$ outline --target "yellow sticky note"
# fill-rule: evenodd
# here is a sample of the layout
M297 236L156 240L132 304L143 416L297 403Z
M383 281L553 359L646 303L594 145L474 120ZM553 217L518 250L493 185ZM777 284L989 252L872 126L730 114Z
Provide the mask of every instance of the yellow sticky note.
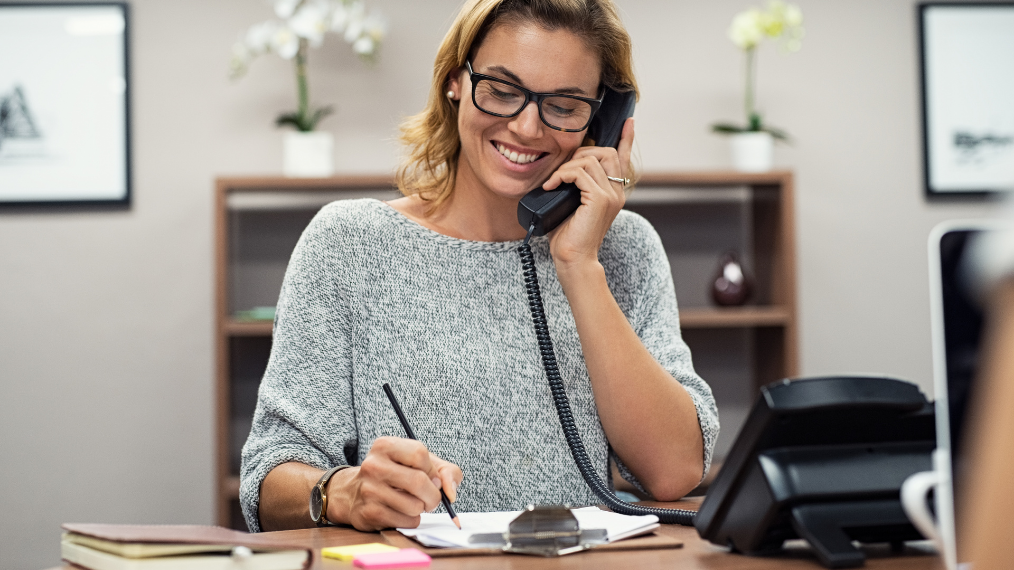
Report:
M362 554L389 552L397 551L401 549L386 544L378 543L370 543L366 544L362 544L345 546L322 548L322 556L347 561L352 561L355 556Z

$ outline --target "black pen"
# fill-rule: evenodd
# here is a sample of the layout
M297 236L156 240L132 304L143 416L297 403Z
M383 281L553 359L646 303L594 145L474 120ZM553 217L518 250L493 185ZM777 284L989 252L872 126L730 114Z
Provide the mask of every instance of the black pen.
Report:
M389 384L385 383L383 388L395 411L405 431L410 439L417 440ZM441 499L444 506L456 527L462 529L458 516L453 509L449 500L441 486L440 492L441 494Z

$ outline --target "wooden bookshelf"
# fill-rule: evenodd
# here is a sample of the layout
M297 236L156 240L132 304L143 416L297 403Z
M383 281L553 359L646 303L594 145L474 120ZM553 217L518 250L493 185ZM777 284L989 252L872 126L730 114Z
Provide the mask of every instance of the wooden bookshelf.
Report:
M732 307L731 308L711 309L691 308L680 311L680 325L684 329L743 327L785 326L790 321L790 312L784 307Z
M670 258L680 306L681 328L697 362L725 361L725 336L748 346L737 379L720 381L746 382L752 395L760 385L798 374L798 341L792 172L784 171L759 173L707 172L646 172L629 198L627 208L646 217L656 227ZM269 354L272 322L239 320L234 313L257 306L274 305L291 249L306 223L321 206L336 199L369 197L388 200L397 196L390 176L363 175L316 179L269 177L229 177L217 179L215 192L216 320L216 471L217 517L219 525L245 528L238 507L237 453L248 430L256 388ZM734 233L736 246L755 282L755 293L747 305L736 307L713 307L705 293L720 254ZM731 429L723 413L723 432ZM708 372L698 369L710 383Z

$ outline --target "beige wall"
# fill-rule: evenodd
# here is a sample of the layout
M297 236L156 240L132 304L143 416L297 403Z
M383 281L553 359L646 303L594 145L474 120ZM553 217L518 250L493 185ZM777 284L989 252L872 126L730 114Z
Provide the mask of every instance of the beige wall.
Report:
M248 78L233 86L225 79L230 45L244 27L269 16L269 7L256 0L135 0L132 4L134 204L130 211L98 213L0 212L0 514L0 567L40 568L57 562L60 521L203 523L212 522L212 181L216 175L274 173L280 170L280 133L271 127L275 113L293 106L293 84L287 64L271 58L256 62ZM803 373L808 374L854 371L891 373L917 382L929 392L931 368L925 239L937 220L981 214L985 206L969 202L926 203L921 191L917 59L914 0L799 1L807 18L803 52L785 56L770 48L760 54L760 101L772 123L790 130L799 142L776 152L777 163L798 173L797 206ZM637 113L638 145L645 170L719 168L728 165L724 140L707 133L712 120L740 118L740 55L723 36L733 14L750 4L744 1L619 0L636 46L637 66L644 96ZM323 125L337 135L340 171L388 172L396 163L395 127L400 117L422 107L432 56L459 1L376 0L390 20L390 39L376 68L362 68L336 38L311 57L312 90L317 102L335 104L339 113Z

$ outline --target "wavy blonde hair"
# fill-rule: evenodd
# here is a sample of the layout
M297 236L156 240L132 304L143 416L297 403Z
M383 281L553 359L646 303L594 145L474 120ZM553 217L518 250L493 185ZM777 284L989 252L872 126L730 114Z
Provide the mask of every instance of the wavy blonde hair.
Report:
M442 42L436 57L431 87L425 110L403 121L400 139L406 147L406 155L396 174L397 187L405 196L418 195L435 209L444 204L453 192L459 159L460 141L457 125L458 113L457 104L445 95L450 75L464 67L465 60L473 55L491 29L500 24L534 23L548 30L564 29L580 37L600 57L601 83L617 91L638 91L633 71L631 41L611 0L470 0L462 8Z

